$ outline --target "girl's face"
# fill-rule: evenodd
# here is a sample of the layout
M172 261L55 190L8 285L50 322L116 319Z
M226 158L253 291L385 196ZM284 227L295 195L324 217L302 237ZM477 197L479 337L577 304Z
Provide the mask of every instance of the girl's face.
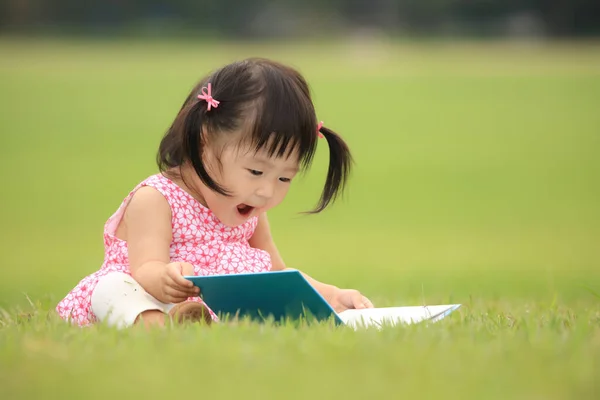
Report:
M232 146L226 146L219 156L220 164L212 151L206 151L204 160L207 170L213 179L232 194L228 197L214 192L202 184L201 180L196 177L196 182L207 206L223 224L231 227L243 224L250 218L258 215L280 204L287 194L292 180L298 172L299 168L298 158L293 154L287 158L270 158L265 151L256 152L247 148L236 148Z

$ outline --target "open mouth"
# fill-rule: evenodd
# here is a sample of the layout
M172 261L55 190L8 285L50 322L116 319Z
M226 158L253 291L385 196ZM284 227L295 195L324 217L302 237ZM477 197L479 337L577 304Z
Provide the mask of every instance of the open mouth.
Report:
M237 206L238 213L239 212L242 216L246 217L251 214L254 209L254 207L245 204L241 204Z

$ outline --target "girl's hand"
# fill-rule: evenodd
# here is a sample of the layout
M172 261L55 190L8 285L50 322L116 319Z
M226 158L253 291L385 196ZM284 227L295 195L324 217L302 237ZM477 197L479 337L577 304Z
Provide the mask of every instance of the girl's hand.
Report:
M190 276L194 275L194 268L192 264L179 262L174 262L166 265L161 278L162 294L162 301L166 303L179 303L184 301L191 297L195 297L199 295L200 291L198 287L194 286L192 282L184 278L183 276Z
M359 291L351 289L335 289L335 290L331 299L331 305L337 313L348 309L355 309L374 308L374 306L369 299L362 295Z

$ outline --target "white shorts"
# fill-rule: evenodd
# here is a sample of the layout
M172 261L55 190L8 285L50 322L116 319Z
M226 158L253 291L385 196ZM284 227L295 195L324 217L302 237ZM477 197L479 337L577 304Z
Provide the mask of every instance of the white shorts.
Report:
M140 284L129 275L121 272L112 272L100 278L91 296L91 305L92 311L100 322L119 329L132 326L137 318L142 312L150 310L156 310L168 313L175 304L167 304L159 301L143 289Z

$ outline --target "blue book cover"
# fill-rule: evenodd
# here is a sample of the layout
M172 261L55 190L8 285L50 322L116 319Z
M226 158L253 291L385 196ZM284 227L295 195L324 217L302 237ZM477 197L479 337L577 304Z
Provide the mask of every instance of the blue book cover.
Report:
M278 322L288 319L314 318L320 321L332 319L338 324L344 323L327 302L297 270L203 276L184 276L201 289L201 296L207 305L219 316L232 316L247 317L260 320L271 318Z
M303 276L299 271L293 270L267 272L200 276L184 276L201 289L201 296L208 306L220 317L247 317L259 321L272 318L277 322L307 318L314 318L319 321L332 320L338 325L344 325L357 329L371 326L378 328L400 324L411 324L425 321L436 322L446 317L459 308L459 304L411 306L375 308L357 310L350 309L337 313Z

